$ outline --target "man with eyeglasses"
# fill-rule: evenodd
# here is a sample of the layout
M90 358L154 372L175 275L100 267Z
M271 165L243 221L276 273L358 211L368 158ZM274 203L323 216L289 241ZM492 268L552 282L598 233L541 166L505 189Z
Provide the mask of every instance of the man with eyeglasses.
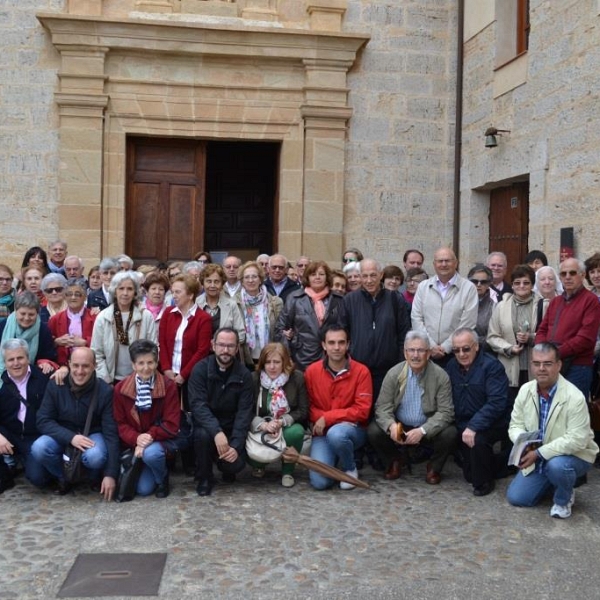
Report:
M298 258L295 266L299 281L302 281L305 269L310 264L311 260L308 256L303 255Z
M584 287L585 269L583 262L575 258L568 258L561 263L559 273L564 292L551 300L545 315L538 329L534 343L549 342L555 344L558 348L562 364L561 374L569 381L579 388L587 400L589 395L593 374L594 350L600 324L600 304L596 295Z
M463 327L474 329L477 323L478 307L478 296L475 286L457 272L458 261L454 252L449 247L442 247L435 252L433 263L436 275L420 283L413 301L411 316L412 328L428 334L431 350L431 359L441 366L445 366L452 356L451 351L452 346L451 335L457 329Z
M237 331L231 328L221 328L216 331L212 342L213 354L196 364L189 378L189 398L194 424L194 448L196 459L196 478L198 482L196 490L199 496L210 496L215 483L213 472L213 461L222 473L224 482L231 483L235 480L236 474L244 468L246 460L245 449L246 438L254 413L255 404L251 374L237 358L239 347L239 340Z
M384 464L384 479L393 480L400 478L403 464L412 451L420 445L428 448L432 453L426 468L426 483L433 485L439 485L444 464L455 446L457 432L453 424L454 418L450 380L445 371L429 360L431 352L428 336L422 332L413 330L406 334L404 349L405 360L389 370L385 377L375 405L375 418L368 427L368 439Z
M280 254L275 254L269 257L268 266L269 275L264 284L271 295L280 297L284 303L289 294L300 289L300 285L287 277L288 263L287 258Z
M553 494L553 505L550 511L550 516L563 519L571 516L571 510L574 503L574 489L577 479L583 478L592 466L599 449L593 438L586 399L579 389L560 375L562 364L558 348L552 343L538 343L532 349L531 368L535 379L522 386L516 399L509 427L509 436L515 443L522 433L537 433L536 437L542 443L527 446L520 457L519 471L507 489L507 500L512 505L526 507L536 506L546 495Z
M459 328L452 336L452 351L455 357L447 364L447 370L452 386L452 396L458 433L458 448L462 462L463 474L467 482L472 483L474 495L479 497L487 495L495 489L495 478L506 473L506 463L508 456L505 451L499 455L494 455L494 443L507 439L507 431L510 418L510 406L508 402L508 379L502 364L492 355L479 350L478 335L473 329Z
M226 281L223 287L223 292L231 298L234 298L241 288L241 282L238 277L238 271L242 263L241 259L236 256L227 256L222 263L223 268L226 277Z
M492 272L492 282L490 292L495 302L499 302L502 301L504 294L512 293L512 287L504 281L506 275L508 263L506 253L495 251L497 252L492 252L487 256L486 265Z

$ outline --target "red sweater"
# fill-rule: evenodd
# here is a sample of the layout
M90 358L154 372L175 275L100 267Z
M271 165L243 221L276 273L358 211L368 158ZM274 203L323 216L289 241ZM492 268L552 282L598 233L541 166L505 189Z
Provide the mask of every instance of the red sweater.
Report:
M305 381L309 399L309 421L314 424L320 417L324 417L327 428L341 422L359 423L362 427L367 425L372 403L372 380L370 372L366 366L354 360L348 360L348 370L342 372L335 377L326 369L326 359L311 364L305 371Z
M67 310L63 310L50 318L48 322L48 326L54 339L69 333L69 320ZM88 309L84 307L84 312L82 316L82 336L86 342L86 346L90 347L94 323L96 315L92 315ZM67 366L70 355L69 348L61 346L57 346L58 365L63 366Z
M561 359L572 356L574 357L572 364L577 365L592 366L594 358L594 349L600 325L600 302L595 294L583 288L567 299L565 293L551 300L544 318L541 323L535 338L535 343L546 342L554 342L559 348Z
M181 369L179 374L187 381L194 366L209 354L212 331L212 318L198 306L194 315L190 318L183 335ZM173 307L169 307L162 316L159 327L159 358L162 371L172 370L172 360L175 342L175 337L182 320L182 314Z
M135 373L132 374L120 382L115 386L113 400L113 414L118 427L119 438L123 446L134 448L137 444L137 437L142 433L149 433L156 442L176 437L167 432L178 433L180 426L181 411L177 385L157 372L154 387L152 391L152 406L149 411L139 412L135 407L136 390ZM157 424L159 417L163 427Z

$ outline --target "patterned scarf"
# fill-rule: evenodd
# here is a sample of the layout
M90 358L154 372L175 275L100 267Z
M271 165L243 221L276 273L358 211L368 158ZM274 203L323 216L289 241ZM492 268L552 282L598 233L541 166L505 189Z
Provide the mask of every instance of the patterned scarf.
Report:
M317 319L320 327L322 325L325 317L326 310L325 303L322 301L329 295L330 291L328 285L320 292L315 292L312 288L308 287L305 288L305 293L311 298Z
M267 408L274 419L279 419L281 416L290 412L289 404L283 388L290 378L286 373L281 373L276 379L272 379L263 371L260 372L260 380L261 386L267 390Z
M128 322L126 322L124 326L121 312L115 304L114 312L114 316L118 340L120 344L127 346L129 345L128 328ZM130 321L133 311L133 307L130 311L128 316Z
M14 311L14 305L15 295L13 290L7 294L1 297L0 298L0 321L3 319L8 317L10 313Z
M248 346L252 351L256 348L262 348L268 343L270 331L270 326L268 313L269 305L268 293L265 287L261 286L259 293L255 296L250 296L242 286L241 297L244 312L245 324L247 333L246 340Z
M135 377L136 389L136 394L135 407L140 412L145 412L150 410L152 406L152 398L151 394L155 381L155 376L151 377L149 380L145 381L136 375Z

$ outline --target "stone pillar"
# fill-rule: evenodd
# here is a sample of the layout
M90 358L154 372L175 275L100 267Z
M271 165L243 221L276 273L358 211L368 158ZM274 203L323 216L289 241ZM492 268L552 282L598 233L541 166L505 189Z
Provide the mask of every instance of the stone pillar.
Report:
M347 93L346 74L351 65L349 61L318 59L305 59L305 103L301 110L304 121L304 185L302 253L323 258L332 263L338 264L343 247L345 152L346 127L352 111L347 105Z
M100 233L102 229L103 141L104 112L108 103L108 97L104 92L104 60L108 48L79 48L75 46L56 46L61 53L60 91L55 94L60 116L59 181L59 192L60 202L58 210L59 238L68 239L71 246L78 249L78 254L85 259L97 259L102 253Z
M347 8L347 0L308 0L307 9L310 19L310 28L314 30L329 31L341 31L343 18Z

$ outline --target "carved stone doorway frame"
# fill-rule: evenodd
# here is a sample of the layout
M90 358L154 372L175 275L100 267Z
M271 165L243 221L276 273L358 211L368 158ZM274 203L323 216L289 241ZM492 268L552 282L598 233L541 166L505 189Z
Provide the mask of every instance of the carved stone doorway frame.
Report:
M123 250L125 233L126 135L181 137L207 139L280 141L282 145L279 178L279 250L294 258L305 252L338 263L343 241L345 147L347 123L352 111L348 105L347 73L356 59L357 52L370 38L366 35L305 29L235 25L160 19L148 14L148 18L110 18L69 14L46 13L38 15L61 59L59 90L55 93L60 115L59 236L81 250L83 258L96 261L100 256L117 254ZM333 0L318 0L322 5Z

